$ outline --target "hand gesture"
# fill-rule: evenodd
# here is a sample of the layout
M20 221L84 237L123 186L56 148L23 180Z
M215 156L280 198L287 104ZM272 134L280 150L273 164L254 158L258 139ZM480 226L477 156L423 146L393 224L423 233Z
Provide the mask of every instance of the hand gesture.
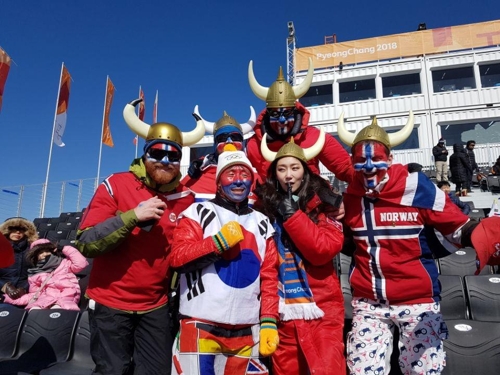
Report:
M278 205L277 209L279 214L282 216L284 221L285 221L292 216L295 212L299 210L299 207L297 203L293 198L292 193L291 185L289 184L288 183L288 188L287 195Z
M156 196L140 203L134 210L139 222L147 221L152 219L155 220L159 220L163 214L165 209L167 206L165 202L160 199Z

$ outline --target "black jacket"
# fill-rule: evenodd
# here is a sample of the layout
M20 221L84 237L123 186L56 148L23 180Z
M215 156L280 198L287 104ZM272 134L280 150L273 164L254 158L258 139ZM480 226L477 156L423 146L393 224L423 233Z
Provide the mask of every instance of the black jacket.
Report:
M442 161L446 162L448 157L448 152L445 146L438 143L437 145L433 147L432 151L434 158L435 161Z
M472 169L471 172L478 169L478 165L477 165L475 157L474 150L473 150L466 148L465 149L467 159Z
M472 173L472 168L468 162L467 155L465 150L461 144L453 144L453 153L450 157L449 164L450 164L451 180L454 183L462 183L468 181L468 173Z

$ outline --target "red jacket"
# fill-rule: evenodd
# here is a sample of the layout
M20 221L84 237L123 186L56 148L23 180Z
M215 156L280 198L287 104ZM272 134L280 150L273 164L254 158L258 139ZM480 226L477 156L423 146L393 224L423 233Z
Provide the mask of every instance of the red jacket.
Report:
M351 182L354 172L349 155L346 151L334 137L327 133L325 139L325 144L320 154L315 158L308 161L308 165L313 173L320 174L319 161L341 181ZM260 152L261 141L265 131L262 123L263 119L266 114L266 110L263 110L258 117L256 125L254 129L255 133L248 141L246 148L247 156L261 178L265 181L267 173L270 163L265 160ZM308 125L310 113L302 104L296 101L296 108L302 115L302 122L300 132L294 136L294 142L303 148L311 147L317 140L319 136L319 132L318 128ZM287 138L285 142L276 140L267 144L270 150L276 152L286 143L291 139Z
M318 217L319 221L316 225L303 211L299 210L284 223L284 228L295 246L300 252L304 261L309 285L312 291L315 302L325 313L322 319L306 320L293 320L280 323L279 328L280 339L284 345L287 341L293 346L292 341L296 341L305 357L307 364L303 362L302 356L282 344L273 355L274 374L278 375L293 374L307 366L309 373L317 375L343 374L345 370L345 361L343 353L344 346L342 337L344 320L344 302L339 280L333 265L333 259L341 250L344 238L341 228L341 224L321 213ZM309 212L318 206L321 202L318 196L314 196L308 203L307 210Z
M14 263L14 251L11 244L10 243L4 235L0 233L0 268L2 268L10 266Z

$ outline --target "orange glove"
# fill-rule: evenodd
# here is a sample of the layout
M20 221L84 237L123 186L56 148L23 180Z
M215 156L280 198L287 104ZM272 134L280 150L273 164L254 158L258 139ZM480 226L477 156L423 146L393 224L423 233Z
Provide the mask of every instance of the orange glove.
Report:
M262 321L260 329L260 336L259 351L261 355L266 356L273 354L276 350L279 343L279 338L277 328L275 322L266 321Z
M235 221L231 221L222 226L219 232L212 237L218 249L219 253L221 253L228 250L243 240L244 237L242 231L241 227L239 223Z

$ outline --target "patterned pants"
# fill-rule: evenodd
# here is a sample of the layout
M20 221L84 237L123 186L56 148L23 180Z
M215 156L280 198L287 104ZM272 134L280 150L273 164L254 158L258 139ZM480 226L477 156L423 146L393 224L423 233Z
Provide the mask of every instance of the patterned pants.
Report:
M352 302L353 308L353 317L352 328L347 337L347 362L351 374L380 375L387 375L390 371L390 359L392 351L393 335L396 324L400 330L399 343L400 354L399 364L403 374L440 374L445 365L445 353L443 349L442 340L447 338L447 328L442 318L439 303L404 305L390 305L363 298L354 298Z
M232 328L194 319L182 319L180 323L180 330L175 340L173 348L173 358L172 375L260 375L268 375L267 367L259 360L258 346L260 325L258 324L241 328Z

